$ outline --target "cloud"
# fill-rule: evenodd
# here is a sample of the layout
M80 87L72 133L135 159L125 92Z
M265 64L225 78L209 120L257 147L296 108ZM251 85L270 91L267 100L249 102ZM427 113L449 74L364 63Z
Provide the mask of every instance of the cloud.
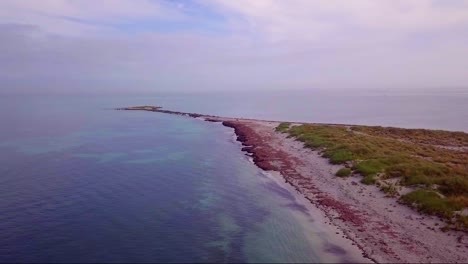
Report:
M293 0L287 1L245 0L171 1L131 0L99 1L46 0L42 1L2 0L0 4L0 88L0 92L24 92L47 91L60 92L93 91L144 91L201 90L340 88L407 89L418 87L468 87L468 1L383 1L362 0L352 1L323 1Z
M123 23L127 21L135 21L147 19L152 20L167 20L182 19L182 14L174 7L161 1L139 0L102 0L98 1L90 0L81 0L77 1L69 0L43 0L39 1L21 0L3 0L0 4L0 20L12 23L36 25L46 32L65 35L78 35L94 33L103 33L100 31L112 29L111 25Z
M231 16L239 18L251 28L255 29L257 33L266 33L279 38L306 38L311 35L318 36L350 27L354 27L364 30L385 30L393 32L406 33L444 29L449 27L468 26L468 1L430 1L384 0L380 1L368 0L343 1L339 0L314 1L300 0L280 1L260 0L256 1L242 0L237 1L223 0L213 0L211 3L227 13Z

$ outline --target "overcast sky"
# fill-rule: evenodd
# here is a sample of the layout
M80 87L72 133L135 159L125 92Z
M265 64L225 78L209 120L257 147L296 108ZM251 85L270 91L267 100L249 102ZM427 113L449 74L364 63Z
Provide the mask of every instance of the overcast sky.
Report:
M0 0L0 92L40 93L45 92L137 92L226 90L311 89L349 89L404 90L434 88L441 90L455 88L468 92L468 0L276 0L197 0L191 1L169 0Z

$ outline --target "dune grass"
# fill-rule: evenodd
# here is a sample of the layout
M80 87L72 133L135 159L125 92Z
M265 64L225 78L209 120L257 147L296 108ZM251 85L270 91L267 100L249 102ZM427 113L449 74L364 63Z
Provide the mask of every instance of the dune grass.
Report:
M394 197L398 196L398 187L394 184L388 184L384 185L381 185L380 187L381 191L383 191L386 195L386 196L390 197Z
M401 199L402 202L410 205L425 213L433 214L444 217L453 217L453 212L463 209L463 204L459 203L452 199L448 199L444 198L439 194L431 190L426 190L420 189L402 196Z
M351 169L347 168L341 168L341 169L337 171L335 175L339 177L345 177L349 176L352 172Z
M284 132L289 129L290 125L290 123L282 122L284 123L280 123L276 128L276 131L280 132Z
M333 164L352 164L348 175L355 171L363 176L361 182L365 184L373 184L393 178L398 179L398 185L411 187L415 190L399 198L402 202L425 213L441 216L449 220L457 218L456 224L468 229L466 216L458 212L468 207L468 150L468 134L461 132L454 132L434 130L356 126L322 125L316 125L308 124L290 127L289 124L282 124L277 127L277 131L287 133L292 137L304 143L306 147L318 150ZM337 176L344 177L346 173L340 170ZM397 197L396 189L387 190Z

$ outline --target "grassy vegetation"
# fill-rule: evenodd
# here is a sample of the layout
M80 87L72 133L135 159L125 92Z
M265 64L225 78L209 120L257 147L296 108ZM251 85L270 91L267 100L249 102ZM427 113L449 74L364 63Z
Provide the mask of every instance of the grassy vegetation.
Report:
M369 159L358 163L354 168L355 168L357 172L364 176L372 176L377 174L378 173L383 171L385 167L385 161L384 161L380 159Z
M352 171L350 170L352 169L346 168L341 168L341 169L337 171L335 175L339 177L346 177L350 175Z
M410 141L414 143L419 143L436 145L461 146L468 146L468 138L466 133L460 132L454 132L438 130L416 129L408 129L388 127L372 126L355 126L351 128L355 131L362 132L370 135L390 137L391 138Z
M386 195L390 197L394 197L398 196L398 187L396 185L392 184L388 184L386 185L382 185L380 188Z
M463 204L458 203L452 199L446 199L442 197L437 193L431 190L424 190L420 189L407 194L401 197L401 201L405 203L415 207L419 210L426 213L433 214L444 217L449 218L453 217L455 211L463 209Z
M288 130L290 126L290 123L282 122L284 123L280 123L276 128L276 131L279 132L284 132Z
M329 159L332 164L339 164L343 163L347 161L351 161L353 158L353 154L349 151L345 149L338 149L336 150L328 151L328 150L324 152L324 157L330 158Z
M368 185L371 185L377 182L377 179L375 175L374 174L370 174L365 176L361 179L361 183Z
M283 123L277 127L278 131L284 132L304 143L306 147L321 151L322 155L334 164L352 163L353 167L348 173L356 172L363 176L361 182L365 184L372 184L394 178L398 179L398 185L410 186L416 190L401 197L401 201L425 213L437 215L450 219L457 218L457 224L468 230L468 220L466 216L461 215L457 212L468 207L468 150L468 134L461 132L438 131L434 130L352 126L314 125L310 124L290 127L288 123ZM383 185L382 190L395 196L398 194L396 186L391 187ZM345 171L341 171L338 176L345 175Z

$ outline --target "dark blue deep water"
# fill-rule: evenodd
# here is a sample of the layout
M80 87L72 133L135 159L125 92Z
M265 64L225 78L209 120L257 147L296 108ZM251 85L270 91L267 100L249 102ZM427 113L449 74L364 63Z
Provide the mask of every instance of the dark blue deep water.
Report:
M156 104L164 98L92 97L67 97L63 96L15 97L2 97L0 106L0 262L315 262L319 261L340 262L364 261L360 252L332 228L325 224L323 216L276 176L261 171L243 155L231 129L220 125L189 118L146 112L114 111L109 108L139 104Z

